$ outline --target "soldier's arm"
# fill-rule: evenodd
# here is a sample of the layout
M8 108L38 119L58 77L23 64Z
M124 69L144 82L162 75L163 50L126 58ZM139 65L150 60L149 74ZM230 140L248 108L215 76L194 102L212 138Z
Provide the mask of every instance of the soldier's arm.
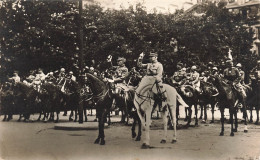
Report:
M143 64L142 61L144 59L138 58L137 62L137 66L140 68L146 68L148 64Z

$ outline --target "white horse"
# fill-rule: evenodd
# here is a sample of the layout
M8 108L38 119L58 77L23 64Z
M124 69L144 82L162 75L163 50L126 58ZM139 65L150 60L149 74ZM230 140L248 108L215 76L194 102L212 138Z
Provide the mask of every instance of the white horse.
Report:
M144 85L137 89L136 94L135 92L134 104L137 110L138 115L140 118L142 125L145 137L143 140L143 143L141 148L146 149L146 148L150 148L150 136L149 134L151 122L151 113L153 108L154 102L154 94L158 94L158 89L154 78L144 77L145 78L141 81L145 81L148 83L141 83L144 84ZM171 113L170 114L172 122L174 128L174 132L172 140L172 144L173 143L177 142L176 133L176 100L178 100L183 106L187 106L187 104L182 100L181 96L177 93L176 89L167 84L163 84L166 90L167 96L167 100L162 102L162 106L163 106L161 115L162 115L163 120L164 124L164 135L161 141L161 143L166 143L168 118L167 117L169 111Z

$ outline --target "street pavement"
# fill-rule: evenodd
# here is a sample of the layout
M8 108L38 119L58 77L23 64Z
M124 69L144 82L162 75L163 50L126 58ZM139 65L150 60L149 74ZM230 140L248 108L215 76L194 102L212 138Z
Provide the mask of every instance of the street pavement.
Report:
M219 135L221 125L219 121L219 112L217 109L215 118L216 122L213 124L199 122L199 126L195 127L193 119L191 126L188 129L180 127L177 132L177 144L170 143L173 130L168 130L168 138L166 144L161 144L160 141L163 134L163 130L162 119L153 119L151 127L151 145L153 148L145 150L140 149L142 142L137 142L131 138L131 127L120 123L120 117L112 115L112 124L105 129L105 134L106 146L94 144L94 141L97 137L99 131L94 129L88 130L69 130L55 129L56 124L52 122L42 123L44 122L16 122L19 116L14 116L10 122L0 122L0 158L6 160L82 160L125 160L155 160L162 159L181 160L196 159L200 160L219 159L246 159L259 160L260 152L260 125L248 124L249 133L243 133L244 125L239 123L238 131L234 137L230 137L230 125L225 123L225 134L223 137ZM68 120L68 116L62 116L61 112L59 124L72 124ZM186 124L183 120L184 116L183 110L181 110L181 115L180 126ZM94 120L96 116L89 116L90 121ZM39 116L36 114L31 117L36 120ZM238 118L242 119L242 114L239 112ZM211 118L210 110L208 112L209 119ZM228 110L225 115L228 117ZM96 122L88 122L93 124ZM256 118L254 113L254 119Z

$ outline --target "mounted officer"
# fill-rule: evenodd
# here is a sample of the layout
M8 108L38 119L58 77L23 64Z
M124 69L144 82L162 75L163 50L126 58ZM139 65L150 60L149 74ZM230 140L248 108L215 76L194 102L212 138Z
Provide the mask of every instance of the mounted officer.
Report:
M45 80L46 76L43 72L42 69L38 69L38 75L37 73L33 82L33 84L35 88L35 89L39 91L40 89L40 87L43 81Z
M161 97L163 101L166 101L167 97L167 94L165 89L162 83L163 67L163 66L159 61L158 63L157 57L158 59L158 54L154 52L151 52L149 56L150 63L146 64L143 64L142 62L144 54L143 53L139 55L137 66L141 68L146 68L147 71L146 76L144 76L140 83L138 88L137 88L136 92L139 93L142 88L146 85L148 79L150 78L154 78L157 86L159 90L159 95L160 93L162 97Z
M185 72L182 68L182 64L180 63L177 64L177 69L178 69L173 75L171 78L173 84L183 85L185 83L186 75L186 70Z
M128 74L128 69L125 65L126 59L122 57L119 57L117 60L117 66L113 66L112 63L112 56L109 56L107 60L110 64L111 63L112 66L111 67L112 70L114 70L114 74L113 78L115 83L120 83L124 82L124 80Z
M190 76L189 74L188 80L188 84L192 85L193 88L199 92L200 92L200 78L199 80L200 74L196 71L197 67L196 66L192 66L191 69Z
M13 76L10 78L8 79L14 84L15 84L21 81L21 78L19 76L17 71L14 71Z
M61 67L60 72L58 75L57 82L58 85L62 85L62 82L65 80L66 76L65 70L66 69L62 68Z
M49 72L46 76L45 81L49 83L55 83L56 81L56 79L53 72Z
M232 85L239 94L241 97L242 98L246 98L246 94L243 88L243 87L240 82L241 79L239 70L235 67L233 65L233 61L231 60L227 60L226 63L228 68L225 69L223 73L225 79L228 80L229 83L232 84Z

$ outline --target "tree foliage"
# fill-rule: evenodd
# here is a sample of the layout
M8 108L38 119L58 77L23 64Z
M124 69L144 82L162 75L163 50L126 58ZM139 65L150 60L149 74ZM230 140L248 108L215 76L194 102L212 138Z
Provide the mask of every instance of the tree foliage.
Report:
M76 70L79 60L78 25L82 23L84 27L84 59L85 65L91 65L101 67L107 56L111 55L115 58L119 56L123 56L127 58L127 66L133 67L139 54L144 52L147 56L152 49L159 53L159 59L164 65L166 72L171 74L174 70L175 64L179 61L183 61L191 64L194 63L194 56L199 62L218 61L224 58L227 52L226 48L230 48L233 52L233 57L238 61L243 63L249 69L254 66L256 58L250 51L253 38L253 33L242 22L241 15L235 15L222 8L211 4L201 6L199 14L194 12L185 13L184 11L180 10L173 14L147 13L144 6L140 4L136 6L132 6L127 9L117 10L105 10L98 5L87 6L83 11L82 19L79 19L78 7L75 2L47 1L20 1L14 2L9 1L1 3L0 12L0 20L1 74L8 74L16 70L26 74L30 69L42 68L46 71L56 70L62 66L71 70ZM92 30L90 26L97 26L97 30Z

